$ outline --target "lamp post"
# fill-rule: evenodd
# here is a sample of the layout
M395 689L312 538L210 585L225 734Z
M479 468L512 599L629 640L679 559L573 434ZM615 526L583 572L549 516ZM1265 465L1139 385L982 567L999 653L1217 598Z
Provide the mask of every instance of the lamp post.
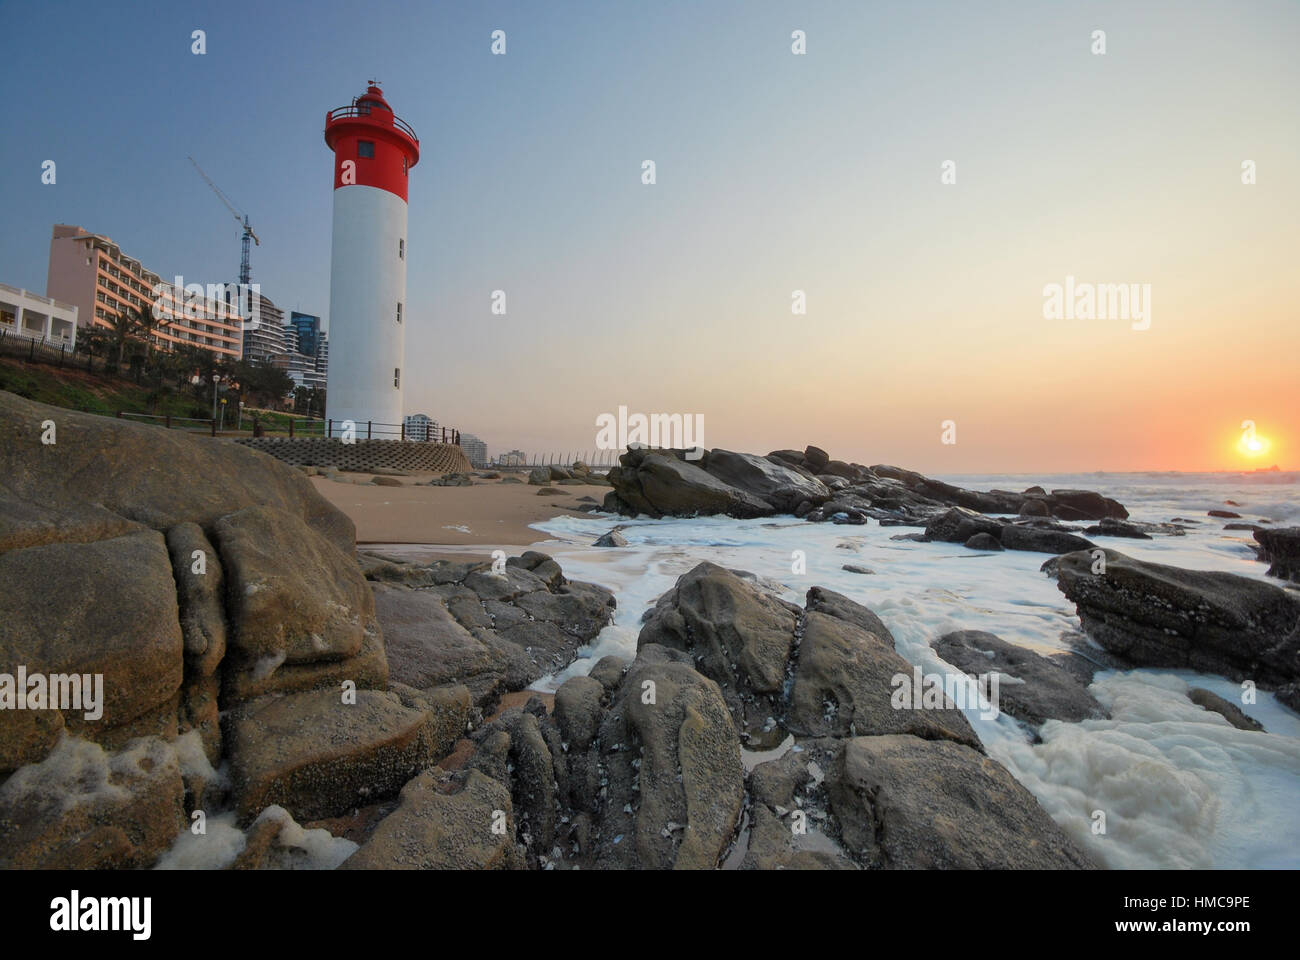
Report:
M217 418L217 386L219 379L219 374L215 372L212 374L213 392L213 407L212 418L215 422Z

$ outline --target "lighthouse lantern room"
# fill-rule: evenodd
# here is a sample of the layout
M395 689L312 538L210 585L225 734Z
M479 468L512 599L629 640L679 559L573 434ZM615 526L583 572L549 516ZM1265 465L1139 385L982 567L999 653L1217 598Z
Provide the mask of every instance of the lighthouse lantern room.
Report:
M411 127L395 115L377 84L372 81L363 96L327 114L323 138L335 155L330 298L330 367L328 373L327 414L337 433L348 420L355 422L358 436L395 437L403 417L402 397L407 243L407 206L409 171L419 160L419 141Z

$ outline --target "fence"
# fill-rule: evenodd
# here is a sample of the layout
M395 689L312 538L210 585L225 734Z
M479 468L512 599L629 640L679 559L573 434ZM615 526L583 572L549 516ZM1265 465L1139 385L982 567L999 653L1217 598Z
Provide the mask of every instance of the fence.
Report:
M0 354L24 358L29 361L52 363L58 366L78 366L90 370L93 360L88 351L71 348L67 339L48 339L30 336L19 331L0 328ZM102 370L103 363L102 358L100 364Z
M115 417L136 422L141 422L159 424L168 429L180 429L192 432L207 432L212 436L217 436L217 421L213 419L190 418L174 417L170 415L160 416L118 411Z
M401 424L330 419L324 422L325 428L324 436L328 438L381 439L460 445L460 431L443 426L435 427L430 423L416 424Z

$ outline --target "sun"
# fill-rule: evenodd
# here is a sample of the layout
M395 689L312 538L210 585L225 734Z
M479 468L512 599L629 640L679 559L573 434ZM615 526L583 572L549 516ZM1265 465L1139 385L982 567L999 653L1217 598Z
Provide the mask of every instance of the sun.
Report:
M1268 438L1258 434L1248 433L1240 438L1237 444L1237 451L1248 458L1255 458L1263 456L1268 453L1272 445Z

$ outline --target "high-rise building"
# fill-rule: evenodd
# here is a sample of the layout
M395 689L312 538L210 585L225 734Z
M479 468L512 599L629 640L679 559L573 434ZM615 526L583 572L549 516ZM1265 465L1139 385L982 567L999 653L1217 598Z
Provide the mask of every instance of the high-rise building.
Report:
M406 415L403 419L404 433L407 439L426 440L438 440L441 436L441 428L437 421L422 413Z
M252 296L256 303L257 315L251 315L245 325L243 345L243 358L254 363L272 363L289 350L285 340L284 311L259 291Z
M460 433L460 447L473 466L482 467L488 465L487 447L485 442L472 434Z
M419 142L410 125L397 118L378 87L372 83L351 105L328 112L323 137L334 154L330 327L334 355L327 398L328 416L331 420L396 425L401 421L406 269L408 174L419 158Z
M289 324L297 331L298 352L310 357L315 357L321 332L319 317L305 314L297 311L291 311Z
M128 255L107 236L91 233L76 225L57 224L53 227L47 277L47 295L78 308L77 323L82 330L95 328L108 329L123 312L152 310L159 319L148 338L156 348L168 350L182 344L208 350L225 360L238 360L243 350L242 321L239 310L230 306L226 284L211 285L185 284L185 290L175 291L175 278L169 282Z

